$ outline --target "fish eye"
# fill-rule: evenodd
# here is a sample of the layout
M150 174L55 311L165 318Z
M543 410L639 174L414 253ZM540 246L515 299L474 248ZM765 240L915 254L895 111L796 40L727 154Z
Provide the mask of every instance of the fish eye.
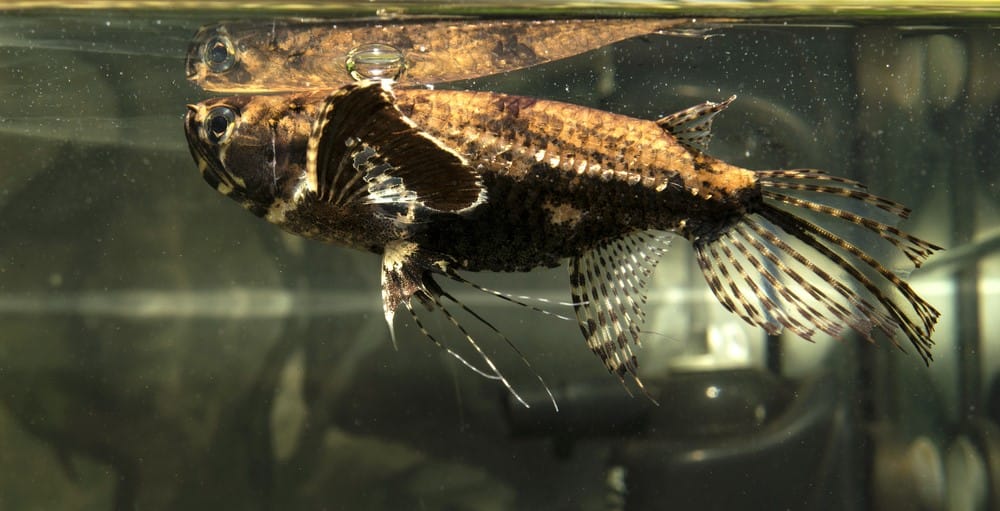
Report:
M231 134L235 125L237 117L237 113L231 108L224 106L219 106L210 110L203 121L203 125L206 141L214 145L219 145L225 142Z
M224 72L231 68L236 63L236 55L231 41L228 37L221 35L216 35L209 39L202 48L202 59L211 71L219 73Z

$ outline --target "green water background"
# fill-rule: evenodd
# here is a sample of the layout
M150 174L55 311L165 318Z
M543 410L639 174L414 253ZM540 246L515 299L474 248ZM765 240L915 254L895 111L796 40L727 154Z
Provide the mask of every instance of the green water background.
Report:
M590 439L560 459L546 438L510 438L497 385L460 368L402 321L398 350L393 350L380 312L377 257L292 239L248 215L204 185L188 153L181 123L186 104L211 96L185 81L183 61L189 39L200 25L247 15L243 10L207 12L47 10L0 12L0 345L0 509L290 509L605 509L609 506L608 467L627 439ZM809 473L810 459L832 455L798 451L765 470L790 481L804 477L825 490L782 488L792 502L810 509L877 509L881 479L871 460L885 438L905 445L922 438L946 454L973 423L997 421L993 386L1000 366L1000 261L997 257L1000 40L985 12L971 5L960 18L939 18L917 9L846 18L768 19L724 29L710 38L650 36L537 68L455 85L562 100L652 119L706 99L741 96L716 124L712 153L747 168L815 167L866 181L874 190L915 208L905 228L950 250L912 278L916 289L943 312L932 367L889 347L828 339L813 345L794 338L768 341L714 304L682 241L666 256L653 287L643 369L652 380L674 371L773 366L766 350L781 346L780 374L798 385L831 372L851 417L850 438L857 440L829 469L851 477L827 499L829 473ZM506 330L549 382L614 382L586 350L576 326L462 290L465 297ZM511 276L475 276L481 284L558 300L567 298L565 269ZM692 493L715 494L737 509L772 509L740 498L755 487L756 467L740 478L718 480L706 473ZM487 347L520 387L535 385L513 354L497 341ZM738 354L713 352L710 336L722 335ZM447 332L447 324L426 316L432 327ZM944 492L930 500L960 497Z

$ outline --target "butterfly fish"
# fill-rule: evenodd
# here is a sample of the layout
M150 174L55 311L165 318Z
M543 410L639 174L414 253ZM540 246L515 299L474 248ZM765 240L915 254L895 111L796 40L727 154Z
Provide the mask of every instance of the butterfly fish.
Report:
M708 155L711 122L735 100L709 101L657 120L643 120L560 102L495 93L391 88L388 82L364 81L332 91L212 99L190 106L184 123L190 149L206 182L250 211L294 234L380 254L383 308L391 332L397 310L406 309L430 340L442 344L423 327L412 306L413 298L443 312L481 356L484 369L447 350L475 370L501 382L520 400L511 385L452 312L456 306L502 335L501 331L442 289L435 279L443 277L472 285L461 273L524 271L568 263L572 307L587 346L624 385L629 378L643 392L635 349L639 345L648 283L673 233L688 239L711 291L726 309L774 336L786 330L808 340L821 332L837 338L851 328L870 342L882 334L898 347L908 341L926 362L931 361L932 333L939 314L895 271L871 254L870 244L879 243L918 266L939 247L901 231L892 224L911 213L904 205L871 193L861 183L815 170L746 170ZM863 244L853 239L863 234L872 238Z

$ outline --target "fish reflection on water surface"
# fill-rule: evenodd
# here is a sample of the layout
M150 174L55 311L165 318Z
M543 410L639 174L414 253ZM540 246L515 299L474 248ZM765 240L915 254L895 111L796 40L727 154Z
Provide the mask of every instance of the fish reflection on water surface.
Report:
M445 305L445 298L494 328L439 287L435 275L468 283L459 271L524 271L569 260L571 302L588 347L624 382L627 375L643 390L632 346L639 344L647 284L672 232L689 239L710 289L728 310L773 335L788 330L808 340L819 332L839 337L848 326L872 342L878 330L898 346L906 338L925 361L931 360L932 332L939 313L915 293L903 279L842 234L859 225L877 243L894 245L917 267L938 248L875 218L879 215L906 218L910 210L895 202L869 193L861 183L815 170L743 170L706 154L712 120L734 100L704 103L652 122L565 103L493 93L390 88L387 82L368 81L327 92L212 99L189 107L185 128L192 153L206 182L255 214L297 235L382 254L382 301L389 328L400 304L414 316L412 297L442 311L479 353L488 369L475 369L515 391Z
M205 90L234 93L296 91L344 86L361 78L388 78L402 84L422 84L475 78L524 68L576 55L633 37L666 32L679 35L698 32L716 21L679 19L507 20L456 20L387 19L347 21L286 19L269 22L236 22L207 25L200 29L189 46L186 64L188 80ZM365 70L365 59L373 65Z

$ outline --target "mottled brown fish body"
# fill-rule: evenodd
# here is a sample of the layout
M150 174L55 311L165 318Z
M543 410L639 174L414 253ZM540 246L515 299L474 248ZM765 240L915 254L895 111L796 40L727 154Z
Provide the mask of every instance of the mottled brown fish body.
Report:
M396 91L395 105L420 128L461 154L480 172L491 201L465 215L437 215L433 222L417 223L405 235L421 241L427 250L448 250L462 268L475 271L525 271L537 266L553 266L606 240L640 229L674 230L693 237L716 233L746 213L759 198L753 173L687 148L654 122L564 103L484 92L404 89ZM232 142L248 149L222 152L228 167L247 169L262 167L257 172L244 172L239 179L250 186L236 186L225 181L215 186L257 214L298 235L381 253L386 242L404 235L379 219L371 205L352 204L350 211L304 193L303 200L291 201L299 177L306 172L306 147L311 129L329 92L313 92L276 96L244 96L211 100L199 104L202 113L224 104L239 111L241 129ZM189 116L189 134L201 129L195 115ZM264 190L257 194L239 198L241 190ZM508 240L498 252L495 239Z
M596 245L635 230L655 229L676 231L693 238L721 232L761 200L754 173L731 165L686 147L654 122L564 103L485 92L398 90L395 95L399 109L427 132L458 151L480 170L493 201L472 214L446 222L438 222L421 235L424 245L448 244L451 248L465 269L499 271L526 270L541 264L554 265L563 258L576 256ZM496 233L496 239L508 240L500 253L493 239L470 235L483 230Z
M392 20L332 21L328 20L221 23L202 27L191 41L186 63L188 79L205 90L235 93L251 93L335 88L355 81L346 64L349 54L360 47L374 45L398 50L405 70L396 80L401 84L422 84L466 79L510 71L572 56L633 37L655 33L674 28L693 28L697 25L690 20L634 19L550 20L455 20L444 21ZM391 73L387 76L366 76L370 78L393 78Z
M713 118L733 101L706 102L651 122L564 103L492 93L403 89L392 92L389 83L366 81L324 93L220 98L189 106L185 134L205 181L254 213L295 234L382 254L382 300L389 329L401 305L420 323L411 305L412 297L439 309L478 351L476 342L441 300L450 299L496 332L500 332L442 289L433 278L435 274L468 283L456 270L519 271L569 261L571 301L586 344L619 379L630 375L641 389L633 346L639 344L647 284L672 231L687 237L707 284L722 306L774 336L785 330L811 340L818 332L839 337L848 327L870 341L878 331L897 344L906 339L929 362L932 335L939 313L902 279L852 238L867 235L863 243L890 244L917 266L941 247L907 234L878 216L907 218L909 208L871 193L859 182L808 169L747 171L706 154ZM489 369L474 369L502 382L513 394L512 386L484 354Z
M425 129L449 143L476 162L500 164L496 171L518 177L540 163L572 178L597 177L604 181L624 181L662 191L668 183L694 189L701 187L713 188L722 197L754 186L754 173L726 163L685 146L655 122L562 102L485 92L403 89L395 92L399 109ZM519 165L504 163L512 157L519 158Z

